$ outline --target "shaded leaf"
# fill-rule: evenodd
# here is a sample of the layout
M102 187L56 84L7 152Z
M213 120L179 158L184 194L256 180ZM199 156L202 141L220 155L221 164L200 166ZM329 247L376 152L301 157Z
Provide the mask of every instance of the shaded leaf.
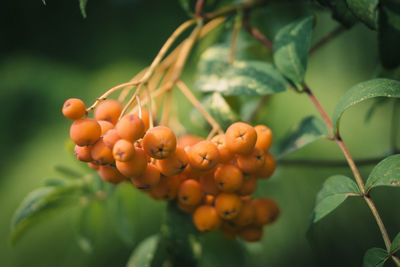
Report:
M310 47L311 41L312 29L314 16L310 16L296 21L282 28L275 37L274 42L274 62L283 75L296 84L300 84L303 82L306 70L308 53Z
M398 233L395 237L392 242L391 253L393 254L397 253L400 249L400 233Z
M378 20L378 10L379 0L346 0L347 4L349 8L356 17L365 24L372 29L376 29L377 28Z
M367 192L374 187L381 186L393 186L400 187L400 154L397 155L393 155L386 158L377 164L372 171L369 176L366 182L365 188Z
M341 175L335 175L328 178L324 183L321 189L317 194L316 203L314 208L312 222L315 223L337 208L346 198L354 194L360 194L359 190L355 182L349 178L345 176Z
M80 178L84 175L83 174L67 166L61 165L56 165L54 168L58 173L63 175L64 177L69 178Z
M87 17L86 8L88 0L79 0L79 4L82 16L85 18Z
M379 16L378 40L379 46L379 53L382 66L388 69L392 69L397 67L400 63L400 49L398 49L400 41L400 3L385 2L382 6Z
M203 98L201 102L202 102L203 106L210 114L220 124L223 129L225 129L234 122L239 120L239 116L234 112L224 98L220 93L213 93ZM201 125L204 126L209 125L197 109L194 108L191 115L192 121L195 121L197 125Z
M325 135L329 135L325 125L322 120L314 116L310 116L305 118L284 138L279 142L277 154L278 159L283 157L311 143L319 139Z
M75 183L74 185L59 187L44 187L36 189L27 195L14 214L11 224L11 231L10 240L13 245L16 242L24 231L42 219L52 211L57 211L61 208L74 205L79 200L74 193L78 188Z
M380 248L372 248L368 250L367 251L364 256L363 261L363 267L382 267L389 256L385 250Z
M377 98L374 102L370 107L366 113L364 121L365 121L365 123L369 122L375 113L377 109L381 107L388 102L388 99L386 98Z
M334 124L334 131L338 136L339 132L339 124L341 117L345 110L352 106L356 104L364 101L371 98L380 97L385 97L389 98L393 97L400 98L400 82L398 81L387 79L379 78L357 84L345 93L339 101L335 108L332 119Z
M208 49L202 54L198 67L198 71L199 75L196 84L197 89L204 92L218 92L224 95L261 95L277 93L285 91L289 86L280 73L275 69L273 65L266 62L256 61L234 61L232 65L228 63L229 52L229 48L222 46L215 46Z
M56 178L50 178L45 180L45 186L51 186L55 187L60 186L65 186L67 183L67 181L62 179Z
M353 26L356 22L357 20L350 10L347 5L346 0L318 0L319 3L330 8L332 13L332 17L336 20L342 23L344 26L349 27Z
M45 6L46 4L46 0L42 0L42 2Z
M154 257L156 248L159 240L159 236L158 235L154 235L147 238L138 245L131 255L128 261L127 266L128 267L135 267L139 266L148 267L152 266L152 261Z

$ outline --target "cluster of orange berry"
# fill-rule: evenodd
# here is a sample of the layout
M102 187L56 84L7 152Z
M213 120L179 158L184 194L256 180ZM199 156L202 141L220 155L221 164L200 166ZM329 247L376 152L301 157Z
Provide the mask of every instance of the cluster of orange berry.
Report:
M279 214L279 209L275 201L270 198L252 199L251 195L255 191L257 179L270 177L276 168L274 157L268 151L272 142L272 132L267 126L259 125L254 127L242 122L233 123L224 134L220 134L208 140L192 135L185 135L177 139L174 134L168 127L160 126L149 128L150 113L144 109L120 117L122 109L120 102L113 100L102 101L94 110L94 119L88 118L84 102L73 98L65 102L62 111L65 117L74 120L70 129L70 137L75 143L75 155L80 161L87 162L91 168L96 169L104 181L116 184L129 179L135 187L158 200L170 201L176 199L178 208L193 215L193 222L199 231L213 231L220 227L224 236L231 238L238 236L247 241L257 241L261 239L264 225L274 222Z

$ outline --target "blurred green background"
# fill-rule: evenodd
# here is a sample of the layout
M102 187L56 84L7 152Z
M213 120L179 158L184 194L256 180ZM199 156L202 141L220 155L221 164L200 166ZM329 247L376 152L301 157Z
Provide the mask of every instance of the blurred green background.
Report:
M47 218L33 228L12 248L8 241L9 227L13 212L26 194L43 183L45 178L60 176L54 170L55 165L68 165L82 172L88 170L81 164L77 163L65 149L70 122L61 116L61 107L66 98L79 97L89 104L106 89L128 80L138 71L148 65L169 35L187 16L177 1L136 0L109 0L89 1L87 9L88 19L82 19L77 1L48 1L46 6L37 1L5 1L0 11L0 108L0 143L1 147L0 160L0 266L124 266L134 247L143 239L159 230L165 204L151 200L128 185L122 185L117 189L134 221L133 242L126 244L118 236L110 218L113 214L100 207L93 212L95 243L93 253L83 253L76 241L76 209L70 209ZM307 240L306 233L316 194L326 178L333 174L352 175L347 167L328 168L296 166L279 166L271 180L260 181L257 196L273 196L281 205L282 215L277 223L266 228L263 241L247 245L249 266L360 266L364 252L371 247L384 247L378 228L366 204L360 199L351 199L316 225ZM378 63L376 33L361 25L356 25L310 57L306 80L330 115L342 94L356 83L372 78ZM368 101L348 110L342 121L342 135L356 159L384 156L389 150L391 102L379 108L368 124L364 122L365 113L372 103ZM316 112L306 96L289 91L272 97L256 121L268 125L273 129L276 140L283 136L302 118ZM391 238L400 230L400 195L397 188L377 188L372 194ZM263 10L261 24L271 38L277 28L302 15L304 10L295 4L281 4ZM298 159L343 159L335 143L321 140L289 156ZM319 10L314 42L338 24L327 14ZM229 246L216 246L214 253L204 260L204 266L225 266L218 257L218 253L234 253ZM194 82L196 61L199 54L198 49L188 63L185 79L190 85ZM187 112L180 112L180 119L189 132L194 127ZM220 240L218 233L209 237L210 248ZM366 178L373 166L361 167L361 174ZM180 102L179 108L184 111L192 109L188 103Z

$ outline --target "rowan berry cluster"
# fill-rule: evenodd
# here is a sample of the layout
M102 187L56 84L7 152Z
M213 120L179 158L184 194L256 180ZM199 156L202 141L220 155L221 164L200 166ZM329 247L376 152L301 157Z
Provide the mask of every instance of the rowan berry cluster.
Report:
M96 169L103 180L115 184L128 180L138 189L146 193L154 199L168 201L176 200L178 207L183 211L191 214L196 228L201 231L213 231L219 228L227 239L239 237L247 241L257 241L261 239L264 225L274 222L280 213L277 204L272 198L252 199L251 195L256 190L257 180L270 177L276 168L274 157L268 151L272 142L272 131L264 125L251 126L242 122L233 123L224 134L219 134L208 140L192 135L185 135L177 139L172 130L164 126L150 127L150 113L144 109L121 116L122 108L120 102L111 99L102 101L94 110L94 119L88 118L84 103L78 99L68 99L64 104L62 111L65 117L74 120L70 129L70 137L75 143L75 155L80 161L87 162L91 168Z

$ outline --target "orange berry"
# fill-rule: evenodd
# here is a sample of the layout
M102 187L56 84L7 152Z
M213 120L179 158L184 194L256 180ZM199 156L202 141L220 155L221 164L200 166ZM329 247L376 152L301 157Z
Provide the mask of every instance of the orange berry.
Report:
M90 162L92 161L91 152L91 146L81 146L75 145L74 149L75 155L76 156L78 160L85 162Z
M100 123L99 124L101 128L101 136L105 136L103 135L109 130L113 129L114 127L114 125L108 121L102 120L96 122Z
M263 235L263 230L262 228L258 226L250 225L251 226L247 226L240 231L239 234L240 238L241 238L246 241L251 242L255 242L260 241Z
M225 165L219 165L216 169L214 175L215 182L218 188L223 192L232 193L236 191L242 186L243 180L243 175L241 171L236 166L229 164Z
M254 147L253 151L249 154L245 155L238 155L236 160L237 164L237 165L244 173L249 174L253 173L257 171L262 168L265 163L265 155L264 151L257 147Z
M103 137L103 141L106 145L108 147L111 149L112 149L114 145L117 141L121 139L121 138L118 134L117 130L114 128L115 129L111 129L106 132Z
M103 120L108 121L114 125L118 122L118 119L121 113L122 109L121 103L117 101L112 99L108 99L100 103L96 108L94 112L94 118L97 120Z
M109 166L100 166L98 172L102 179L106 182L117 184L127 179L128 178L124 176L113 167Z
M203 202L206 205L214 205L215 197L215 196L210 194L206 194L204 197Z
M147 109L142 108L141 110L142 114L141 119L143 121L144 125L144 129L145 133L149 128L150 124L150 115ZM139 110L136 110L133 114L137 115L139 118Z
M255 219L255 207L249 202L244 202L242 206L241 210L239 213L233 220L234 223L239 226L244 226L249 225L253 223Z
M118 161L128 161L132 159L135 153L135 149L134 144L124 139L119 139L115 144L112 151L114 159Z
M188 135L184 135L179 138L178 137L177 143L177 147L181 147L184 148L192 146L198 143L199 142L204 140L204 138L194 135L186 134Z
M176 149L176 142L177 144L176 138L173 132L168 128L164 126L158 126L148 130L143 139L143 147L147 154L153 158L160 159L164 159L169 157L173 154Z
M212 206L206 205L202 205L197 208L193 215L193 220L196 227L199 231L213 231L217 229L221 224L222 223L220 218L216 210L217 209Z
M117 161L116 162L116 166L119 171L124 175L130 178L133 178L141 176L145 171L147 166L147 159L143 149L137 148L136 147L134 154L134 156L130 160L125 162Z
M63 105L62 112L64 116L70 119L75 120L79 119L86 114L86 111L84 102L82 100L75 98L71 98L67 100L66 100Z
M203 191L201 187L200 183L192 179L188 179L183 182L182 183L179 188L178 193L178 198L179 202L185 205L189 205L194 206L200 204L202 200Z
M225 135L226 141L226 146L233 152L239 154L249 154L253 149L256 143L257 139L257 134L254 128L249 125L249 124L241 122L237 122L229 126L227 130Z
M127 140L133 142L137 140L143 136L144 132L144 124L142 120L137 116L133 114L127 114L122 117L118 122L115 127L119 136L122 138Z
M114 163L114 160L111 149L107 147L104 143L102 139L100 139L94 144L91 150L91 155L94 162L101 165L110 164Z
M254 176L244 176L243 182L242 185L236 193L242 196L247 196L252 194L255 190L257 186L256 179Z
M84 118L86 119L79 119L73 122L73 123L70 128L70 136L73 141L78 145L81 146L85 146L94 144L100 138L101 132L101 128L97 121L90 119Z
M274 172L276 168L276 164L275 159L273 155L269 153L268 153L266 154L265 155L265 161L264 165L260 169L255 172L255 176L259 178L263 178L265 179L271 177Z
M208 173L201 176L200 175L199 181L202 186L203 189L206 194L210 194L216 196L220 191L217 186L215 182L214 176L214 172L210 173Z
M190 148L188 155L189 164L195 169L202 170L207 171L205 170L210 170L214 167L219 163L219 153L217 147L210 141L201 141Z
M177 147L173 154L169 157L165 159L159 160L156 161L156 164L164 176L173 176L182 173L188 165L188 161L186 153L183 148L179 147Z
M264 125L258 125L254 127L254 128L257 134L257 139L256 144L255 146L260 148L261 149L265 152L269 150L271 146L273 139L273 135L271 129Z
M152 164L148 163L146 169L142 175L138 177L132 178L131 180L135 187L141 190L143 190L150 189L156 185L160 182L160 172L157 167Z
M258 226L262 226L273 222L279 217L280 211L278 206L276 202L271 198L260 198L252 200L251 204L254 206L255 210L255 217L254 224Z
M88 167L94 170L98 170L100 166L100 165L95 164L92 162L88 162Z
M220 193L216 198L215 202L215 206L218 213L221 218L228 220L235 218L239 213L241 209L242 205L242 203L240 199L236 194L228 193Z
M218 136L213 137L211 141L217 146L219 152L220 158L220 162L222 163L226 163L232 160L234 156L234 153L230 151L226 145L226 140L225 135L221 134L217 135Z
M161 178L159 183L152 188L150 192L150 195L156 199L168 201L170 201L176 198L180 184L181 181L179 176L174 176L170 177L165 177Z

